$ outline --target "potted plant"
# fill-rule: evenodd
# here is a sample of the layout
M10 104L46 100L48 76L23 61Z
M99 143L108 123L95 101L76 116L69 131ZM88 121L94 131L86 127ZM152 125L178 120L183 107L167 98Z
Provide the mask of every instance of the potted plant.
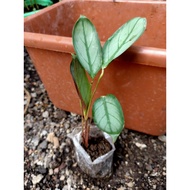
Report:
M71 72L76 89L80 99L81 112L82 118L82 123L81 132L80 129L75 130L70 136L73 140L76 152L77 160L80 167L85 173L87 173L93 177L104 177L111 174L111 169L113 153L115 149L113 142L114 143L124 127L124 115L120 104L118 100L114 95L110 94L97 98L92 107L92 119L94 120L95 124L101 131L97 130L95 126L92 126L89 120L89 114L93 98L106 69L110 63L130 47L143 33L146 27L146 18L136 17L121 26L105 43L102 48L95 26L86 16L81 15L74 26L72 34L73 44L76 54L72 54L72 59L70 67ZM102 130L105 133L101 133ZM107 137L108 141L105 140Z
M107 67L94 97L92 101L103 95L111 93L115 95L119 100L123 110L126 128L152 135L163 135L166 131L166 1L140 1L142 0L132 1L124 0L119 2L110 0L65 0L46 8L24 20L24 44L42 81L50 99L55 106L64 110L75 113L80 114L80 107L78 103L78 95L74 89L73 79L70 73L70 64L72 60L71 54L75 52L73 47L72 38L72 30L75 23L80 15L84 15L90 19L94 24L99 35L100 40L102 44L122 25L128 20L137 16L142 17L147 19L148 26L140 39L135 42L130 48L118 57ZM92 116L91 111L88 116Z
M24 0L24 18L38 12L41 9L48 6L52 5L54 3L50 0Z

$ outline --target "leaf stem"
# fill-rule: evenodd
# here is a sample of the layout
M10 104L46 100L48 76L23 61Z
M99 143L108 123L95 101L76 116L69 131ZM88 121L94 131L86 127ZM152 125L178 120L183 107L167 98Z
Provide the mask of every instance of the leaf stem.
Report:
M102 68L101 73L96 84L94 91L92 95L92 99L93 98L99 84L102 77L103 77L104 73L104 68L103 70Z
M92 103L92 100L94 96L96 91L101 79L102 78L104 73L104 68L103 70L102 68L101 73L99 77L93 92L91 95L89 103L86 114L85 120L87 120L89 115L89 111Z
M85 147L88 147L88 143L89 129L88 122L89 112L92 102L94 96L98 86L102 77L103 77L104 73L104 68L103 70L102 68L101 73L95 86L93 93L91 93L91 95L88 106L86 109L83 109L83 105L82 107L82 111L83 115L82 120L82 131L83 141L85 145ZM92 92L92 88L94 80L92 80L91 83L91 90Z

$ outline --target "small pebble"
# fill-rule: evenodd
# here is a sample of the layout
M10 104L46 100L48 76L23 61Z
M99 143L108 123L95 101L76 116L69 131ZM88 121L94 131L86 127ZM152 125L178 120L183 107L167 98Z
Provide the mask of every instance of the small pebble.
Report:
M39 144L40 138L37 136L32 139L32 143L34 146L35 147Z
M42 174L46 174L47 173L47 169L45 169L45 168L41 166L37 168L37 171Z
M65 149L65 153L69 153L70 151L69 147L65 147L64 151Z
M53 169L49 169L49 175L53 175Z
M136 145L136 146L142 150L143 149L147 147L145 144L139 143L138 142L134 144Z
M53 137L54 139L55 135L52 131L51 133L49 133L46 139L47 141L53 143L54 142Z
M164 135L160 136L158 136L158 139L163 142L166 142L166 136Z
M37 95L35 92L33 93L31 93L31 97L35 98Z
M54 137L53 140L54 147L52 148L58 148L59 146L59 141L57 137Z
M41 133L41 136L43 136L47 135L47 131L45 130L44 129Z
M42 116L45 118L48 118L49 114L49 113L50 112L47 111L43 112Z
M68 190L72 189L71 188L71 181L70 176L67 180Z
M155 177L156 176L159 174L157 172L153 172L152 174L151 172L151 176Z
M36 176L32 174L32 182L34 185L40 182L44 176L41 174L39 174Z
M59 172L59 168L55 168L54 171L55 175L56 174Z
M71 111L70 115L71 113L71 116L75 117L77 114L76 113L72 113Z
M64 181L65 180L65 176L63 174L60 178L61 181Z
M48 148L47 147L47 141L45 140L41 143L40 144L38 147L43 150L44 149Z
M66 132L67 134L71 133L70 129L67 129Z
M129 182L128 184L127 182L127 186L131 188L134 186L133 182Z
M153 170L151 169L153 169L151 165L147 165L146 168L146 170L151 171Z

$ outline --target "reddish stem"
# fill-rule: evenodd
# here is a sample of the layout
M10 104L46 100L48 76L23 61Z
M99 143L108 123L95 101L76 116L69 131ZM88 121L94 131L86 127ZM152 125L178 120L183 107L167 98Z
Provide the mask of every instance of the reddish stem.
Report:
M88 148L88 143L89 133L89 129L88 120L85 120L84 124L85 122L85 126L82 134L84 146L87 148Z

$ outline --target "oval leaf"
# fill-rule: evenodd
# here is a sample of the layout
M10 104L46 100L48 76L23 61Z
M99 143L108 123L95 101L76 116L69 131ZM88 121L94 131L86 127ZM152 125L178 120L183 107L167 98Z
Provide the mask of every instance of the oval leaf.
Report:
M86 75L86 73L84 69L79 62L76 56L77 55L72 55L72 61L70 65L70 69L73 79L75 83L76 88L79 96L82 102L82 104L84 107L88 107L90 99L91 93L91 89L90 84Z
M106 68L111 61L120 55L125 51L142 35L146 28L146 18L136 17L130 20L119 28L106 42L103 47L103 64L102 68Z
M122 109L120 104L116 97L110 94L110 95L100 97L100 98L96 100L93 106L93 111L92 109L93 117L94 121L98 127L99 128L109 134L117 137L121 132L124 126L124 117Z
M73 37L73 45L78 58L80 62L84 68L89 74L92 78L94 78L98 71L101 69L102 65L102 49L98 35L94 26L89 19L84 16L80 16L80 17L77 21L73 29L72 35Z

